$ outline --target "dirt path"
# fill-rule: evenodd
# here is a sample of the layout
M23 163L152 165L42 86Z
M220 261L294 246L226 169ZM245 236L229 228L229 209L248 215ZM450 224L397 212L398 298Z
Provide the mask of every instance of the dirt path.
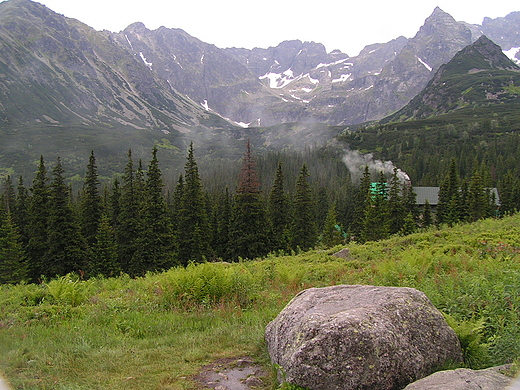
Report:
M209 365L205 366L199 374L194 378L196 382L200 383L202 389L229 390L263 390L269 388L268 374L261 366L257 365L248 357L239 357L235 358L220 359Z

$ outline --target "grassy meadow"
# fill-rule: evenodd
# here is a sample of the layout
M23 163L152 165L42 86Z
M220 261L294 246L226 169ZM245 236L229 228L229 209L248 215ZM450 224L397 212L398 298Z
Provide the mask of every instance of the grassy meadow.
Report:
M0 373L17 389L197 389L192 378L203 366L217 359L248 355L272 371L263 340L264 328L298 291L310 287L319 287L337 284L363 284L414 287L424 292L447 317L461 339L468 367L479 368L515 361L520 355L520 214L498 220L484 220L476 223L426 231L362 245L349 243L350 257L344 260L330 255L343 247L324 249L288 256L271 256L262 260L233 263L203 263L135 279L125 277L81 281L69 276L36 285L0 285Z

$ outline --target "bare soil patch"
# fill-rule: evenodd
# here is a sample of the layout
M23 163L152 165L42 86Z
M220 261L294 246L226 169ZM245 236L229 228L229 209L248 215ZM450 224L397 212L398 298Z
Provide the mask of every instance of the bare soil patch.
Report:
M264 390L269 388L269 375L263 367L257 364L249 357L236 357L230 358L220 359L204 367L199 374L197 374L193 379L201 385L200 389L231 390Z

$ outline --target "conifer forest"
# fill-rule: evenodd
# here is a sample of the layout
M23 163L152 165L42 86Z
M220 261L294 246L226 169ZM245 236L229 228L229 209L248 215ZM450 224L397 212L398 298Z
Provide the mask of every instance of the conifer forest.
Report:
M109 181L100 182L94 150L86 167L81 188L73 190L66 180L65 168L59 157L50 168L42 155L30 185L22 176L16 179L7 176L3 181L0 194L0 283L35 282L73 272L83 277L128 275L135 277L195 262L216 261L233 262L265 256L269 253L294 253L321 246L329 247L352 240L359 242L378 240L397 234L407 234L430 225L466 222L499 215L490 188L496 184L491 181L487 168L478 165L470 177L459 177L456 159L452 159L449 169L439 182L440 192L436 213L432 212L428 204L418 206L412 186L399 179L396 169L392 175L370 172L367 166L359 177L352 176L338 154L330 151L309 150L291 158L281 152L257 157L247 141L244 155L236 170L229 168L202 181L192 143L188 148L183 172L174 180L162 178L157 147L151 151L149 162L135 161L129 149L124 171ZM506 173L497 181L501 196L500 214L516 212L520 204L518 177Z

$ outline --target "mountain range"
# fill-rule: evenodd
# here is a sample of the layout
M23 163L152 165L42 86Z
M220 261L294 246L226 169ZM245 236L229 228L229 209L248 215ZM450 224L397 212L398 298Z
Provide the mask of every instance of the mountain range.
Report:
M345 125L379 119L400 108L423 89L438 68L452 58L457 52L483 35L498 43L520 62L520 12L514 12L503 18L485 19L482 25L472 25L457 21L437 7L413 38L398 37L386 43L369 45L353 58L337 50L327 53L322 43L291 41L283 42L276 47L248 49L234 48L220 49L191 37L181 30L161 28L151 32L141 23L134 24L118 34L119 42L130 50L134 56L144 58L151 68L164 79L169 80L173 87L208 109L245 126L268 126L291 122L309 122Z
M353 58L337 50L327 53L322 43L287 41L266 49L220 48L201 41L181 30L162 27L152 31L141 23L134 23L121 32L97 31L77 20L65 17L32 0L8 0L0 4L0 172L13 173L16 167L25 166L29 171L40 153L53 158L59 154L69 164L85 167L89 149L95 149L101 158L118 158L130 147L139 156L148 153L152 144L159 145L165 154L183 156L187 143L194 141L207 156L240 156L245 138L250 138L255 146L279 149L325 142L352 125L382 119L401 109L425 88L437 72L459 52L484 35L497 44L515 61L520 62L520 12L514 12L502 18L485 18L481 26L457 21L437 7L413 38L398 37L386 43L371 44ZM429 110L420 114L416 108L411 116L429 115ZM451 109L438 106L434 112Z

